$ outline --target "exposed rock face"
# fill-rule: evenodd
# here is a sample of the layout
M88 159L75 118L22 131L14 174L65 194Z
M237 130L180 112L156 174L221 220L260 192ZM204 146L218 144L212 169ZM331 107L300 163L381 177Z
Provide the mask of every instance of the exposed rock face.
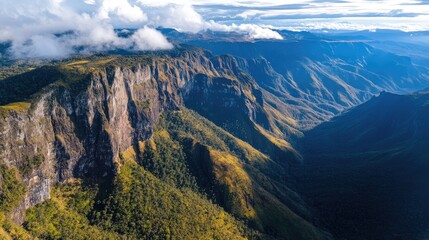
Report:
M43 156L44 161L38 167L25 177L24 182L28 190L25 198L18 209L15 213L15 217L17 221L22 221L22 211L27 208L36 204L49 198L49 191L55 177L55 146L54 142L55 138L54 130L49 117L46 117L47 107L47 100L49 94L42 98L35 104L31 114L20 112L11 111L0 120L1 134L0 136L1 146L0 156L3 162L19 167L25 165L25 162L39 154Z
M229 100L223 99L219 102L213 99L202 103L218 104L222 104L246 115L251 122L259 122L266 130L271 130L263 106L263 95L251 78L240 71L237 62L231 57L215 57L201 50L188 50L159 57L157 56L115 59L105 64L98 63L70 64L57 67L59 77L40 89L37 94L31 97L31 105L19 108L5 107L0 111L0 160L21 170L25 166L30 169L22 177L27 188L26 197L14 214L16 222L22 222L24 210L49 198L51 186L58 182L65 181L74 177L112 177L115 173L115 162L122 151L151 137L154 125L163 111L176 109L183 104L182 92L202 91L202 98L211 97L206 91L214 91L214 95L223 96L231 95ZM205 89L205 84L214 84L218 87ZM33 159L43 159L33 164L27 165ZM42 81L37 77L33 77L33 82ZM16 94L11 86L11 95Z

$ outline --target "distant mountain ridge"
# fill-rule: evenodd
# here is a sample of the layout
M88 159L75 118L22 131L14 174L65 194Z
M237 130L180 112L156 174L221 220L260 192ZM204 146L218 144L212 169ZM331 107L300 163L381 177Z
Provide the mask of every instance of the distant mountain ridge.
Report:
M264 90L279 97L292 111L299 107L299 112L294 113L295 118L299 123L300 128L309 129L320 123L329 119L347 109L367 101L373 96L383 91L398 93L410 93L427 87L429 82L428 69L418 64L414 64L410 58L379 50L361 41L337 41L317 37L309 33L294 33L284 32L286 40L282 41L265 41L243 42L208 40L203 41L193 40L188 43L209 49L216 54L231 54L245 59L244 67Z

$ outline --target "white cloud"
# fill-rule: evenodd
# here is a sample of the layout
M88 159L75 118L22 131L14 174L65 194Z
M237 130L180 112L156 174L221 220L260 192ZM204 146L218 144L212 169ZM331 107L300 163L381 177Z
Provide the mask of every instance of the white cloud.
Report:
M24 42L16 42L18 41L13 42L11 50L13 51L16 57L22 58L26 58L27 56L31 56L37 58L60 58L65 57L72 53L71 49L67 47L67 45L63 42L58 40L55 36L51 35L46 35L42 36L38 35L34 35L29 39Z
M215 30L213 31L230 32L237 32L245 34L251 39L271 39L280 40L284 38L277 32L271 29L272 28L274 27L270 26L261 26L253 24L238 24L240 25L234 24L228 25L224 24L220 24L213 21L210 21L206 23L206 29Z
M90 5L94 5L95 4L95 0L84 0L85 3Z
M10 6L6 12L3 7L0 17L0 41L11 41L12 45L10 50L15 57L59 58L67 56L75 52L83 47L84 51L101 51L119 48L124 49L147 50L169 49L173 46L156 30L145 26L147 22L147 17L142 8L125 0L88 0L80 2L69 0L35 0L34 4L27 0L6 0ZM116 27L134 27L142 28L129 38L122 38L117 35L114 29Z
M399 30L407 32L420 31L425 31L429 30L429 15L420 15L422 16L408 17L403 17L399 18L395 17L378 17L376 21L373 19L365 17L343 17L334 19L318 18L314 18L299 20L294 19L277 21L279 27L273 27L277 29L285 29L295 31L318 31L322 30L331 31L329 30L354 31L369 30L384 29Z
M82 29L75 32L59 36L56 36L52 34L36 35L24 40L16 40L12 42L11 50L15 57L20 58L25 58L29 57L38 58L63 58L75 53L77 48L83 48L82 52L87 52L102 51L116 49L143 50L155 50L170 49L174 46L157 30L146 26L138 30L128 38L122 38L117 36L112 26L108 25L94 25L89 32L87 29Z
M277 32L265 27L266 28L253 24L242 24L232 28L235 31L243 32L247 32L251 39L275 39L280 40L284 38Z
M138 50L152 50L169 49L173 48L173 45L158 31L154 29L147 27L143 27L145 28L140 29L136 32L135 32L131 38L135 45L135 49Z
M150 19L152 25L175 29L179 31L195 33L205 30L209 30L227 32L237 32L245 34L251 39L282 39L282 36L277 32L271 29L270 26L259 26L255 24L224 24L216 22L212 20L206 21L191 5L161 4L154 7L154 4L151 4L152 8Z
M102 19L108 19L112 17L112 15L117 17L121 20L127 22L143 22L147 21L147 16L143 12L143 11L139 6L135 5L131 5L128 0L105 0L101 2L101 6L98 11L98 17Z
M204 29L205 21L202 16L198 13L189 5L184 5L168 4L168 5L156 8L153 12L155 14L151 17L153 25L160 26L168 28L174 28L180 31L196 33Z
M77 51L101 51L119 48L124 49L147 50L169 49L173 46L161 33L153 28L158 27L174 28L180 31L196 33L208 29L228 32L235 31L245 34L251 39L281 39L281 35L265 26L259 26L252 24L226 24L213 21L208 21L191 6L198 2L191 0L81 0L2 0L6 7L0 8L0 41L12 41L12 53L17 57L38 57L57 58L66 56ZM131 28L140 29L128 38L119 37L114 28Z

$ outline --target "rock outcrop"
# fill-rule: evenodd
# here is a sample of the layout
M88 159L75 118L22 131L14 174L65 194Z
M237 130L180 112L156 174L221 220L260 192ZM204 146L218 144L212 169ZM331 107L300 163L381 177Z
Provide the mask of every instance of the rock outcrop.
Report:
M37 69L16 78L26 82L26 86L17 86L10 84L0 100L4 106L0 108L0 160L8 165L14 166L21 171L27 195L13 214L15 222L22 222L24 210L49 198L51 187L59 182L63 182L75 177L111 178L116 172L116 162L121 152L151 137L154 126L162 112L169 110L176 110L187 101L190 106L200 106L195 101L203 100L207 108L218 104L242 113L256 129L265 129L264 134L270 135L276 123L269 122L268 114L264 109L263 96L256 83L240 69L236 60L231 56L217 57L198 49L184 49L159 55L153 55L106 58L72 62L54 67ZM201 98L185 98L192 93L202 93ZM24 90L28 93L26 97L19 94ZM8 83L12 83L14 79L5 79ZM217 94L223 99L203 99L216 98ZM211 83L214 87L204 86ZM216 93L210 95L210 90Z

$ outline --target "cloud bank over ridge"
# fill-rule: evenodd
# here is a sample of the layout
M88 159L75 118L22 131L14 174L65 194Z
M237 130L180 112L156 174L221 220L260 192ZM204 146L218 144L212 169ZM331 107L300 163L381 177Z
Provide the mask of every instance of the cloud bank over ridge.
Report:
M245 34L251 39L282 39L280 34L268 28L252 24L226 24L206 20L188 3L182 4L178 2L170 1L153 3L142 0L2 0L4 5L0 10L0 42L10 42L11 46L10 51L14 57L21 58L31 57L44 58L61 58L77 52L88 52L118 49L139 50L153 50L170 49L174 46L155 28L160 27L167 27L186 32L197 32L209 29L214 31L239 32ZM128 28L139 29L128 38L120 37L114 29L118 28Z

